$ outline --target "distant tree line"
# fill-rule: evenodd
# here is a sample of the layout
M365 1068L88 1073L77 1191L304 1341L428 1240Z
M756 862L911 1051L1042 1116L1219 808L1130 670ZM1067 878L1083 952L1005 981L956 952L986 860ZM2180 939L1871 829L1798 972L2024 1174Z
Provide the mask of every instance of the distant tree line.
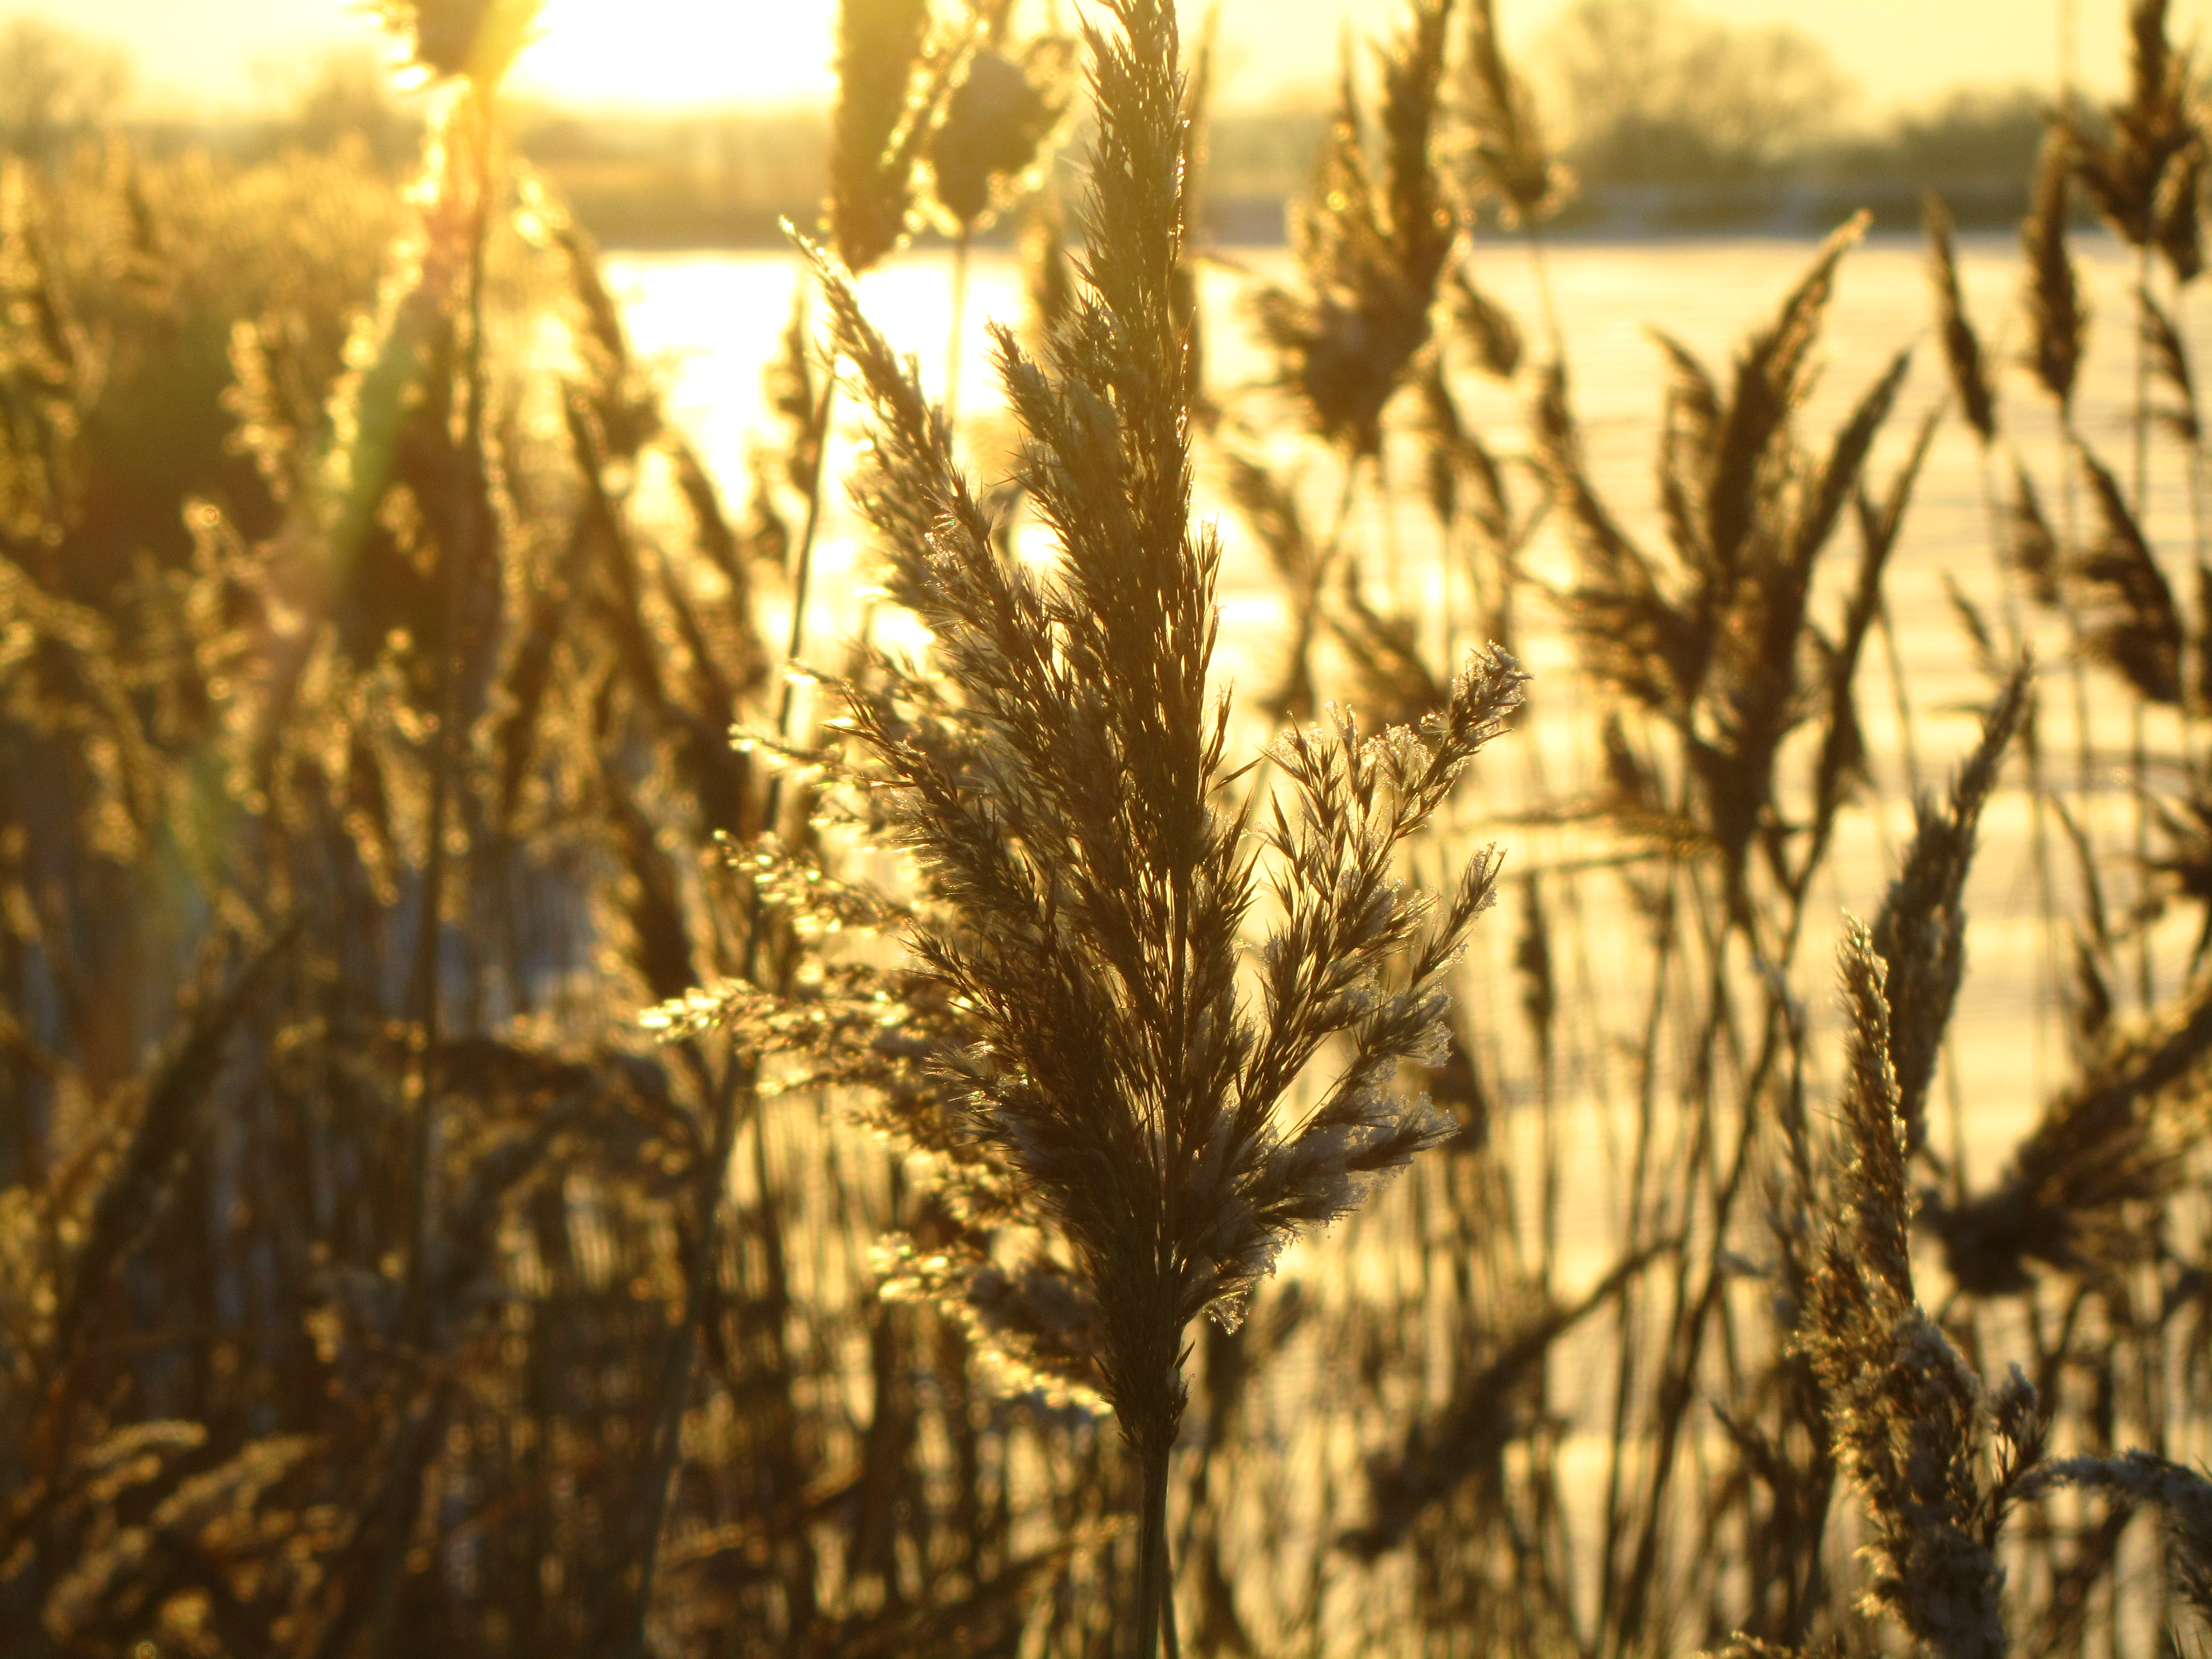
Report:
M1874 206L1879 218L1911 219L1920 189L1942 187L1967 224L2017 219L2043 129L2043 100L2027 89L1967 92L1875 129L1853 121L1859 92L1817 40L1790 26L1738 27L1699 15L1681 0L1577 0L1540 36L1529 58L1582 189L1562 228L1601 228L1627 222L1683 228L1757 217L1790 194L1815 218L1844 198ZM547 106L519 112L514 141L603 241L617 246L708 246L778 241L782 220L811 222L826 189L828 131L824 112L790 106L619 115ZM0 32L0 143L17 154L51 159L126 118L144 149L201 145L250 162L295 149L321 153L345 145L396 171L415 154L420 118L369 51L340 52L302 65L262 113L213 125L164 123L130 116L131 69L126 56L45 24L20 20ZM1219 112L1210 130L1204 191L1214 234L1224 240L1270 240L1282 234L1281 204L1306 189L1328 129L1321 108Z

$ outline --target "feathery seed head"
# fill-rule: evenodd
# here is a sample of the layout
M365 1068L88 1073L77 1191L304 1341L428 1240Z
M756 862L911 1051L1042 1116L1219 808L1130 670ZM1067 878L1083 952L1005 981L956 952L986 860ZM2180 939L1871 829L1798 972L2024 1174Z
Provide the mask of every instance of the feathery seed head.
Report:
M374 8L387 28L407 42L410 65L434 78L465 77L487 91L498 86L522 50L530 43L544 0L374 0Z

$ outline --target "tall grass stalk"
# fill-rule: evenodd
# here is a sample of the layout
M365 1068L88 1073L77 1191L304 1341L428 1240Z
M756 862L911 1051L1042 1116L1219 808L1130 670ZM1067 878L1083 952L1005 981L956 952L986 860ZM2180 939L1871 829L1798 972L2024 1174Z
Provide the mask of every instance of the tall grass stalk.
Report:
M1182 240L1182 94L1173 13L1150 0L1126 0L1090 39L1099 129L1084 208L1084 284L1052 343L1053 378L1000 330L998 367L1026 434L1021 481L1061 545L1059 573L1037 579L1003 559L987 517L952 463L945 424L861 313L842 273L823 267L838 340L871 405L874 464L859 501L883 540L896 594L930 625L946 690L878 659L880 687L848 683L849 717L931 902L908 940L921 969L969 1008L982 1044L954 1056L959 1109L1006 1170L1008 1202L1067 1252L1060 1267L1097 1343L1081 1370L1114 1408L1141 1482L1129 1651L1151 1659L1170 1619L1167 1516L1170 1454L1187 1399L1179 1359L1191 1319L1240 1306L1291 1231L1351 1208L1365 1182L1438 1140L1450 1126L1389 1087L1400 1059L1430 1053L1445 1000L1442 977L1490 892L1493 862L1478 857L1425 929L1425 904L1387 885L1395 848L1419 830L1517 698L1520 676L1504 658L1479 658L1425 726L1364 738L1349 718L1285 738L1273 752L1296 805L1269 807L1280 917L1262 951L1258 1017L1246 1011L1237 935L1258 893L1240 819L1220 810L1226 709L1207 690L1217 555L1211 534L1189 524L1190 358L1173 298ZM1309 1112L1287 1116L1277 1103L1329 1036L1347 1040L1349 1061Z

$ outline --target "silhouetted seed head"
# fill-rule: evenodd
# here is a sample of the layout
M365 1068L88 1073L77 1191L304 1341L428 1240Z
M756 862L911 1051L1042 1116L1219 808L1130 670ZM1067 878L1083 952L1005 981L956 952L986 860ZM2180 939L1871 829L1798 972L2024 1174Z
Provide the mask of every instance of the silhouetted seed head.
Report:
M1509 225L1538 225L1556 214L1572 197L1576 183L1572 173L1550 153L1528 84L1507 67L1498 41L1492 0L1469 0L1466 82L1480 181L1501 201L1501 215Z
M1523 347L1519 328L1510 313L1477 286L1464 264L1453 273L1448 287L1452 316L1462 337L1474 347L1477 361L1486 374L1501 380L1511 380L1522 359Z
M2095 544L2075 554L2067 568L2067 589L2079 614L2084 649L2118 672L2143 698L2172 707L2182 700L2181 661L2185 632L2172 590L2115 478L2084 447L2076 451L2097 508L2102 532Z
M2045 388L2063 405L2070 403L2085 343L2087 315L2068 242L2070 191L2069 145L2063 130L2055 125L2046 134L2040 151L2029 214L2021 222L2021 236L2027 268L2026 301L2032 336L2024 360Z
M836 40L837 100L832 125L831 191L828 219L833 246L848 270L864 272L895 247L904 235L911 197L911 174L928 111L925 43L930 23L930 0L839 0Z
M2208 925L2200 928L2191 969L2200 965L2209 948L2212 948L2212 802L2203 798L2201 788L2195 788L2178 800L2160 802L2155 811L2160 844L2150 861L2150 867L2166 878L2172 891L2204 911ZM2200 571L2201 585L2212 586L2212 574Z
M1456 1387L1450 1402L1430 1419L1414 1424L1396 1450L1369 1458L1365 1469L1369 1516L1364 1524L1340 1534L1337 1547L1371 1562L1404 1542L1417 1523L1462 1486L1499 1473L1498 1463L1507 1448L1529 1431L1529 1388L1541 1363L1564 1337L1621 1294L1659 1251L1645 1249L1617 1265L1577 1302L1546 1308L1508 1328Z
M1347 557L1340 562L1341 580L1336 603L1324 608L1328 631L1340 647L1350 672L1346 689L1356 705L1386 724L1412 723L1449 701L1449 691L1429 669L1420 653L1419 621L1406 615L1389 615L1376 610L1364 592L1359 561Z
M2212 1621L2212 1482L2204 1474L2140 1449L2116 1456L2079 1455L2047 1463L2024 1484L2032 1495L2063 1486L2106 1493L2125 1504L2147 1504L2160 1510L2166 1525L2169 1571L2173 1587L2200 1617Z
M934 195L957 230L970 231L986 223L994 210L1004 206L1015 183L1050 160L1048 140L1060 125L1068 106L1073 55L1072 43L1054 38L1034 41L1018 56L989 46L970 57L965 74L951 93L928 150Z
M2138 290L2138 311L2145 343L2154 379L2171 394L2172 401L2151 409L2154 418L2192 450L2199 444L2203 428L2188 351L2176 321L2147 289Z
M2023 465L2015 460L2014 492L2007 508L2005 555L2007 564L2018 574L2031 600L2047 609L2056 609L2061 599L2062 559L2057 538L2044 513L2033 481Z
M2129 13L2131 45L2129 97L2109 107L2112 136L2101 138L2070 113L2064 116L2075 172L2101 216L2130 247L2144 248L2162 243L2167 222L2188 259L2196 206L2166 192L2168 170L2202 143L2191 108L2192 70L2186 54L2173 52L2166 39L2166 0L2136 0ZM2162 199L2169 211L2161 216Z
M817 362L805 290L802 288L794 297L791 315L780 337L778 351L762 369L763 402L784 428L781 449L783 483L799 497L811 496L816 489L828 435L820 424L824 412L819 380L823 370Z
M2177 283L2185 286L2193 282L2203 270L2203 199L2205 179L2205 147L2201 137L2174 158L2161 178L2154 206L2154 234L2158 246L2167 261Z
M1985 372L1979 343L1965 311L1959 285L1953 241L1954 221L1940 197L1931 191L1923 198L1923 223L1929 244L1930 274L1936 289L1947 364L1963 415L1984 445L1994 441L1996 432L1996 401Z
M1916 1300L1907 1238L1911 1202L1906 1182L1906 1133L1898 1112L1881 963L1864 927L1852 922L1838 951L1847 1023L1846 1071L1838 1111L1847 1164L1835 1187L1802 1345L1821 1383L1838 1459L1859 1491L1866 1513L1866 1558L1875 1571L1866 1600L1892 1613L1914 1639L1944 1659L2002 1659L2008 1650L1999 1606L2004 1576L1991 1547L2020 1471L2039 1449L2039 1437L2008 1447L1995 1487L1984 1486L1983 1470L1993 1413L1971 1368ZM2014 1432L2034 1413L2006 1398L2002 1424Z
M1901 354L1872 385L1820 456L1800 447L1793 419L1813 380L1812 352L1841 254L1864 228L1862 217L1833 235L1769 327L1756 333L1740 354L1728 395L1687 351L1662 339L1676 369L1661 448L1662 506L1672 557L1648 556L1621 529L1590 485L1556 364L1547 370L1535 412L1536 437L1578 558L1564 611L1589 672L1681 733L1698 820L1729 875L1732 921L1747 921L1747 859L1755 840L1776 828L1777 769L1789 734L1823 706L1831 713L1818 791L1832 810L1857 745L1847 680L1824 674L1826 698L1806 695L1820 665L1852 663L1876 595L1855 600L1846 652L1823 647L1818 665L1807 649L1814 568L1855 497L1869 453L1901 388L1910 358ZM1894 530L1883 514L1864 516L1876 576Z
M486 88L496 88L530 39L544 0L379 0L375 8L387 27L408 41L410 64L438 79L464 76Z
M1889 1042L1907 1157L1918 1153L1926 1138L1925 1107L1940 1047L1964 975L1966 927L1962 900L1981 812L1997 782L2003 752L2026 715L2031 689L2029 672L2017 668L1984 720L1981 740L1953 782L1947 810L1923 798L1916 805L1917 830L1870 933L1874 947L1884 963Z
M1540 1054L1550 1052L1558 1000L1550 945L1550 927L1545 911L1540 881L1533 871L1522 879L1522 927L1516 943L1514 963L1522 980L1522 1004Z
M1381 445L1381 413L1429 337L1431 310L1452 243L1454 227L1432 154L1446 44L1445 27L1452 0L1421 0L1384 62L1382 155L1372 155L1349 64L1346 66L1327 149L1309 198L1292 210L1291 233L1304 280L1303 292L1267 288L1252 302L1258 327L1279 359L1279 382L1298 399L1315 430L1364 456Z
M2145 1029L2130 1033L2106 1029L2078 1080L2047 1103L2036 1126L2016 1148L2004 1174L1992 1187L1955 1207L1931 1200L1927 1224L1942 1242L1947 1267L1962 1289L1984 1296L2024 1292L2033 1286L2028 1265L2034 1261L2078 1276L2100 1279L2140 1256L2144 1244L2128 1220L2130 1207L2164 1196L2182 1176L2180 1157L2202 1128L2184 1128L2198 1116L2192 1108L2180 1117L2164 1106L2164 1097L2200 1085L2208 1054L2212 1054L2212 991L2202 985Z

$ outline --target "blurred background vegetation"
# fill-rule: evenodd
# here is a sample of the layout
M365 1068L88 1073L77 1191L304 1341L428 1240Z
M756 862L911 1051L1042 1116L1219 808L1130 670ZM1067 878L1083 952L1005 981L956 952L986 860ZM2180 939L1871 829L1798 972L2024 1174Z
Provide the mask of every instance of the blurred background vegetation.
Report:
M1830 224L1863 204L1884 229L1916 226L1921 192L1939 190L1967 229L2012 224L2025 210L2045 101L2027 89L1960 91L1936 106L1869 119L1859 93L1814 36L1787 26L1735 26L1700 15L1692 0L1577 0L1544 29L1523 66L1561 130L1557 136L1583 186L1558 228L1596 234L1733 229L1805 233ZM584 228L605 246L646 248L780 246L780 222L810 223L827 186L828 112L810 107L733 108L671 113L574 110L524 103L514 112L515 145L560 191ZM191 120L135 117L128 57L46 23L18 19L0 35L0 119L15 153L56 159L87 133L125 132L149 157L198 149L241 164L343 148L387 176L410 160L421 118L372 50L349 49L265 76L266 107L257 114ZM1296 103L1218 111L1213 122L1206 210L1215 240L1255 246L1284 240L1285 205L1305 191L1328 131L1328 105Z

